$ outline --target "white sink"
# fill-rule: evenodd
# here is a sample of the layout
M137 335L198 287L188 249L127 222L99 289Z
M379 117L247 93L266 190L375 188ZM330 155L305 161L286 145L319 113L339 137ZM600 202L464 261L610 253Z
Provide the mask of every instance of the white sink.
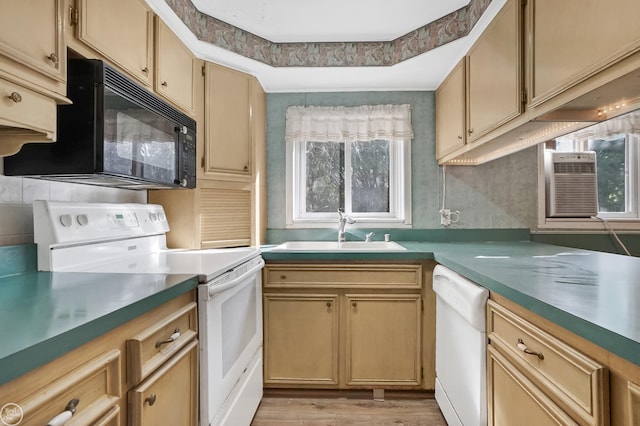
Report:
M357 251L361 252L380 251L403 251L407 249L395 242L375 241L371 242L357 241L338 242L336 241L289 241L274 247L271 251L311 252L320 251Z

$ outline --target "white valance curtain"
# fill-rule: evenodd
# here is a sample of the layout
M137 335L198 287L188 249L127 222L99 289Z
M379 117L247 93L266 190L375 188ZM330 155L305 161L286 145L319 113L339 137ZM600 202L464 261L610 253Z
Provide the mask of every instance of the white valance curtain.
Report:
M583 140L590 139L605 139L620 134L631 134L640 135L640 111L635 111L591 126L560 138L556 140L571 139Z
M411 123L411 107L407 104L401 105L370 105L354 107L344 107L292 106L287 109L285 138L285 142L358 142L376 140L399 141L410 141L414 136Z

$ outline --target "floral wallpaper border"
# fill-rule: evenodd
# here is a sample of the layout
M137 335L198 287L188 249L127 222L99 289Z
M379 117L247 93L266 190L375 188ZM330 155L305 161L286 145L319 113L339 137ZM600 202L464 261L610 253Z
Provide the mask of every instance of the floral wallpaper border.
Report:
M491 0L470 0L468 5L441 18L400 37L392 41L362 42L275 43L198 11L190 0L165 0L168 5L194 34L199 39L230 51L275 67L344 67L367 66L391 66L467 35L490 4Z

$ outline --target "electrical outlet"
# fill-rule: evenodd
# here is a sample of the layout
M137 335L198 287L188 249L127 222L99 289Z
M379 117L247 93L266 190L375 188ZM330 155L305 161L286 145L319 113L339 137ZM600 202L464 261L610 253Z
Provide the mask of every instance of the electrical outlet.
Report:
M445 227L450 226L452 222L451 219L451 213L450 209L442 209L439 211L441 220L441 225L444 225Z

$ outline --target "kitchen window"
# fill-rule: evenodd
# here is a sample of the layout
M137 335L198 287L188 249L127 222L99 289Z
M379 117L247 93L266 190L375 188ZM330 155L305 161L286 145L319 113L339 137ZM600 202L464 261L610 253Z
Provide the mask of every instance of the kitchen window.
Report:
M596 176L598 199L598 212L597 217L601 220L611 221L613 227L626 228L625 223L636 222L632 227L637 227L637 221L640 220L640 112L635 112L606 121L555 139L547 143L544 148L562 152L596 152ZM542 226L570 227L603 227L600 223L593 224L595 219L556 219L546 218ZM544 203L545 197L541 197Z
M342 209L357 221L351 227L403 227L411 225L410 168L410 142L413 135L411 128L410 107L406 105L382 105L349 108L343 107L290 107L287 113L287 227L331 227L338 221L338 209Z

